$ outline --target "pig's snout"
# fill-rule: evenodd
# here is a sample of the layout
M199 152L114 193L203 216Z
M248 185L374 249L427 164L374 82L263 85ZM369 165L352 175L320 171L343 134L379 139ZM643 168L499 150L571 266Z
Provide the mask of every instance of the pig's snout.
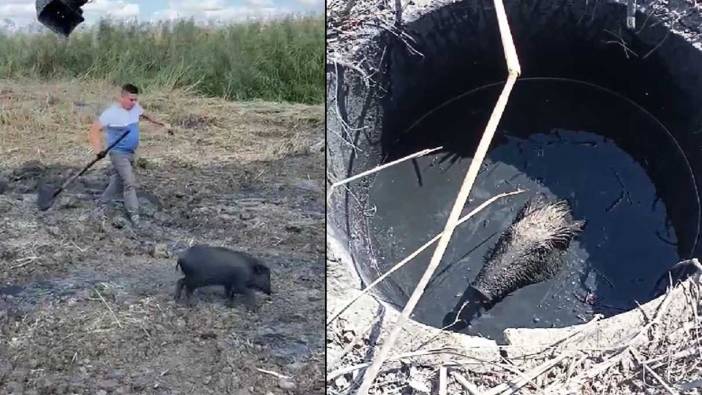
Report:
M262 292L268 295L272 294L271 286L270 273L270 269L264 265L260 263L255 263L253 266L253 286L258 289Z

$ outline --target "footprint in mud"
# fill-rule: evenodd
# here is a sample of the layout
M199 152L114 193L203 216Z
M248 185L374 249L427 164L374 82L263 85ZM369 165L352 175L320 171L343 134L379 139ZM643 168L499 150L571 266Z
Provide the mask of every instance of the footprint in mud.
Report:
M292 364L309 358L311 354L311 350L308 339L302 340L296 337L289 336L288 333L301 333L301 328L297 325L277 325L276 328L264 328L257 330L254 339L254 343L270 349L271 355L287 364Z
M59 279L39 280L23 285L7 285L0 287L0 296L4 295L12 297L18 305L26 307L35 305L45 297L62 298L68 296L74 295L82 290L90 289L94 287L105 280L97 277L90 277L84 273L79 275Z
M0 296L5 295L14 296L12 297L16 296L23 291L23 287L14 285L7 285L9 286L4 286L0 287Z
M4 194L7 190L9 186L9 183L4 177L0 176L0 195Z

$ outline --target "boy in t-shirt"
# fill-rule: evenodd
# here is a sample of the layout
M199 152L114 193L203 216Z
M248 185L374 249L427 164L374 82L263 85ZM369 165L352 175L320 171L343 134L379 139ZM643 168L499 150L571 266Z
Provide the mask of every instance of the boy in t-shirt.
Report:
M143 109L138 102L139 89L131 84L125 84L121 89L119 100L108 107L92 125L89 134L89 141L94 151L97 155L104 150L101 133L104 129L106 142L105 148L117 140L129 129L127 136L111 149L109 155L114 170L109 184L100 198L98 204L98 209L101 213L105 206L117 192L123 192L125 207L131 222L135 226L139 226L139 215L135 176L133 171L134 161L134 156L139 145L139 122L142 118L157 125L171 129L168 124L156 120L153 116L145 114Z

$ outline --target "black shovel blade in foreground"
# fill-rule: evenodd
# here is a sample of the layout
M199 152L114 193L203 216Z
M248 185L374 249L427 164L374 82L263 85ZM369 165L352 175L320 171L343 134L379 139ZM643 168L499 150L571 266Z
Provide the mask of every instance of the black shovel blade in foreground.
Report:
M40 185L38 192L37 202L38 206L41 211L45 211L49 209L53 204L56 197L60 191L59 189L49 183Z

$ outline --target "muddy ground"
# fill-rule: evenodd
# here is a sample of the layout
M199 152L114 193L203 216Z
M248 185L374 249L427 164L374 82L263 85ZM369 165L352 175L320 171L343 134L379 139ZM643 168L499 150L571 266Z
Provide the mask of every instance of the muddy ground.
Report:
M108 161L102 161L61 194L51 209L43 213L36 208L36 187L43 182L59 182L91 160L85 149L88 116L76 109L83 94L102 103L110 97L109 85L58 84L50 88L4 83L5 100L0 102L0 225L0 393L45 394L309 394L323 393L324 227L322 107L268 103L234 103L193 97L183 92L158 92L142 98L142 107L177 127L172 137L151 126L142 126L142 145L137 170L143 225L136 232L124 217L121 201L116 200L103 220L92 215L96 198L108 182ZM242 249L263 259L272 270L272 296L257 293L258 312L248 312L239 299L233 308L226 307L222 288L213 287L197 290L195 307L173 302L174 283L183 275L175 271L176 255L194 242Z

